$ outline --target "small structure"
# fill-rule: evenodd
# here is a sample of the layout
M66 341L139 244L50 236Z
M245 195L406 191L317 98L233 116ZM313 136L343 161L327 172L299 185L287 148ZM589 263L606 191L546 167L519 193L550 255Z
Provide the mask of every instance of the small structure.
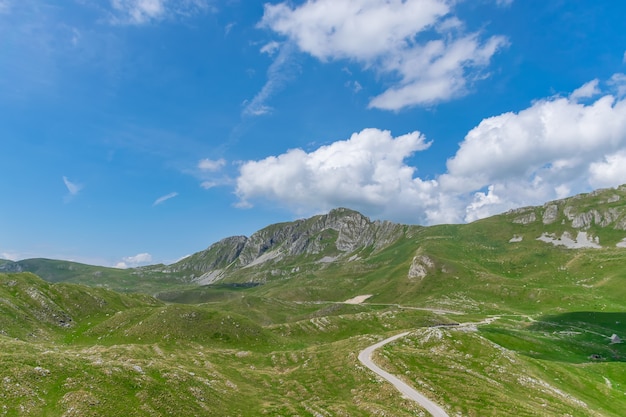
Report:
M611 337L611 344L623 343L620 337L616 334L613 334Z

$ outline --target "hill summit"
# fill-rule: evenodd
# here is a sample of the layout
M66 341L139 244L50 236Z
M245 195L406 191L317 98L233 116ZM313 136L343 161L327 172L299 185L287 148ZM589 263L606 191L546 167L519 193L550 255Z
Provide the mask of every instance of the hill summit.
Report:
M236 236L226 238L212 245L205 250L194 254L166 268L163 272L184 273L188 279L201 284L212 283L239 269L257 266L270 262L276 262L303 257L308 261L324 263L335 261L359 249L368 247L379 250L397 240L405 230L404 226L386 221L372 221L361 213L345 208L337 208L324 215L320 215L307 219L271 225L260 230L248 237Z

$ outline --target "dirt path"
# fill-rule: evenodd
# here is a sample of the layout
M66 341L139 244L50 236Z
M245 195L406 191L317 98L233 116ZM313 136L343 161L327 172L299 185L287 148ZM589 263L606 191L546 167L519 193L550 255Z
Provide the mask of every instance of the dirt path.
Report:
M408 335L411 332L405 332L386 339L368 347L359 353L358 360L371 370L389 382L405 396L410 399L416 402L430 413L433 417L449 417L447 413L438 405L401 380L395 376L385 371L379 367L373 362L371 357L373 352L386 344Z

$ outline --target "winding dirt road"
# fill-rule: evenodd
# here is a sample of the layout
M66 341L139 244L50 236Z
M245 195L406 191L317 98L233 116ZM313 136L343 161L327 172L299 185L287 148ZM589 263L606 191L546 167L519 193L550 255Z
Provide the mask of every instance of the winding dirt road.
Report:
M371 357L373 352L386 344L408 335L411 332L405 332L386 339L368 347L360 352L358 356L359 361L371 370L392 384L406 397L415 401L430 413L433 417L449 417L447 413L438 405L395 376L385 371L379 367L373 362Z

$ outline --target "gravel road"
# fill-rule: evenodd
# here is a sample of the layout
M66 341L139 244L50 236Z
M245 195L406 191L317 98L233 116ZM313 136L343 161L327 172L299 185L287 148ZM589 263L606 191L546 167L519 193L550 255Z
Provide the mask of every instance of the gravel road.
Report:
M411 332L405 332L386 339L368 347L359 353L358 360L374 372L392 384L406 397L415 401L430 413L433 417L449 417L447 413L438 405L395 376L385 371L379 367L373 362L371 357L373 352L384 345L409 334Z

